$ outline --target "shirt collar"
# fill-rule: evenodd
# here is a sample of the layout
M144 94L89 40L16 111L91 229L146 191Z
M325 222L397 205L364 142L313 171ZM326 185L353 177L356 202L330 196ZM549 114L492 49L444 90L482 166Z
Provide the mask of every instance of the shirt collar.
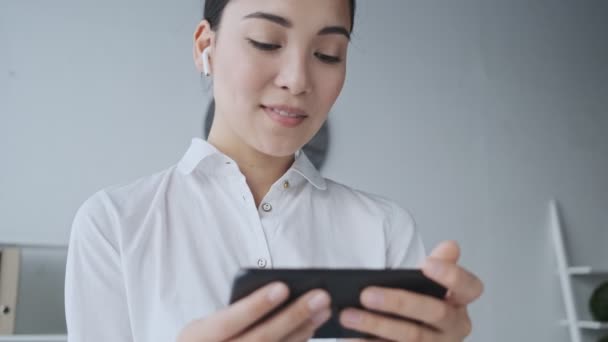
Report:
M303 151L298 150L295 155L295 160L293 164L288 172L292 171L298 173L307 180L313 185L320 190L326 190L327 188L326 182L325 180L317 169L312 163Z
M205 159L213 155L220 154L222 153L212 145L200 138L192 138L191 144L189 148L185 154L179 162L177 168L184 174L189 174Z
M212 145L206 141L200 138L193 138L189 148L177 165L178 169L184 174L189 174L200 165L202 161L214 155L224 155ZM319 172L306 155L300 150L295 153L295 160L292 166L287 172L296 172L317 188L324 191L327 187L326 182Z

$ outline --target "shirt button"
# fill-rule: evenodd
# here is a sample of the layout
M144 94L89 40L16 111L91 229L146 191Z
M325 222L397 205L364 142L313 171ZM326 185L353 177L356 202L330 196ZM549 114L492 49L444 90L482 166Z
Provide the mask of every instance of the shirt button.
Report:
M259 258L257 262L258 267L261 268L265 268L267 264L267 263L266 259L262 258Z
M289 181L285 180L287 181L284 181L283 186L284 189L288 189L290 185Z
M263 203L265 204L262 204L262 208L265 212L269 212L273 209L272 208L271 204L267 203Z

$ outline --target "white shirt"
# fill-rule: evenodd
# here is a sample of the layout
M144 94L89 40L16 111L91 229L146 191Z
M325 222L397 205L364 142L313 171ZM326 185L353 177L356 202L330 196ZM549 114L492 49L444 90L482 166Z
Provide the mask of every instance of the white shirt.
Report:
M68 341L107 342L160 342L175 341L180 330L190 321L204 317L227 305L233 278L241 267L289 268L319 267L340 268L392 268L415 267L424 257L424 249L411 216L392 201L361 192L323 178L303 153L298 152L292 166L271 188L258 209L243 175L235 162L203 140L196 138L178 164L164 171L128 184L99 191L86 201L77 212L72 227L67 263L65 295Z

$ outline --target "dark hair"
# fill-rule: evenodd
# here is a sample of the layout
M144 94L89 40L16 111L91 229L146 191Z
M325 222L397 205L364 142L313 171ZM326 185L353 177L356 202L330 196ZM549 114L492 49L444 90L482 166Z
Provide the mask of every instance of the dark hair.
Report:
M220 24L223 12L226 6L230 0L205 0L204 11L204 17L210 24L212 30L216 31ZM356 0L350 0L351 10L351 26L350 31L352 32L354 25L354 21L356 9Z

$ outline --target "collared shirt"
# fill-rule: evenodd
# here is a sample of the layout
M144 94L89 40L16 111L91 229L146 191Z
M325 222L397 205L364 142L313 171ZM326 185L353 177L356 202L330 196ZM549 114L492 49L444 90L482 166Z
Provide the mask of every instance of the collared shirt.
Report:
M228 304L232 281L241 267L274 268L400 268L416 266L424 257L424 248L409 214L393 202L323 178L303 153L298 152L292 166L272 187L257 208L245 178L234 161L203 140L197 138L176 166L126 185L116 186L97 192L80 207L73 222L67 261L65 295L68 341L107 342L160 342L175 341L181 329L191 321L205 317Z

